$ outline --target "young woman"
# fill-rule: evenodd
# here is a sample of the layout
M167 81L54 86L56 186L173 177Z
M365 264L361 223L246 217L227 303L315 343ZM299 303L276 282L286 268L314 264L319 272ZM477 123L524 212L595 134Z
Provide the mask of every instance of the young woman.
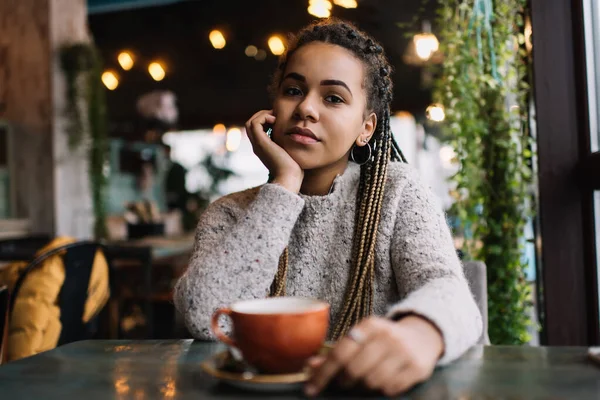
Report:
M206 210L197 227L195 250L188 269L176 286L174 300L194 337L211 339L210 318L215 309L238 300L285 295L321 298L332 305L330 338L338 342L328 358L315 358L309 363L314 373L305 390L308 395L319 393L334 376L348 385L359 383L393 396L428 378L436 365L453 361L476 342L482 331L482 320L464 277L442 209L404 160L390 132L390 105L392 98L391 68L380 45L350 24L337 20L324 20L300 31L282 57L272 85L273 109L259 111L246 122L246 130L256 154L270 171L270 183L219 199ZM272 127L272 138L265 132Z

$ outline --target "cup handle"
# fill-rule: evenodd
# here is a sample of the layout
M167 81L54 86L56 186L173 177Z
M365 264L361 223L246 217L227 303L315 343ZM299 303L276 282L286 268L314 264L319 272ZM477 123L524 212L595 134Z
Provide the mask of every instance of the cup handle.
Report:
M230 337L225 334L219 327L219 317L222 315L226 315L231 319L232 310L229 308L221 308L216 310L212 317L211 328L214 334L220 341L229 346L238 348L236 342Z

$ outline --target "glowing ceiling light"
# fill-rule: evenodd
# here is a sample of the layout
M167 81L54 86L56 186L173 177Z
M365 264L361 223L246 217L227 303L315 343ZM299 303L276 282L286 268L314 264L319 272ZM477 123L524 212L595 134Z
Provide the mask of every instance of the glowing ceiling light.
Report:
M429 60L434 53L439 50L439 42L437 38L434 34L430 33L424 33L420 34L416 34L413 38L413 43L414 41L417 56L424 61Z
M227 133L226 143L226 147L227 151L232 152L234 152L238 150L240 146L241 142L242 136L241 130L238 128L231 128Z
M246 47L245 52L246 56L250 57L254 57L256 56L258 51L257 47L253 45L250 45Z
M285 50L285 46L282 39L278 36L274 35L270 37L268 41L268 45L272 53L277 56L283 54Z
M220 135L225 134L226 132L226 128L224 124L220 123L217 124L213 126L213 134Z
M212 30L209 35L209 39L211 43L215 49L222 49L226 46L226 41L224 36L222 32L218 30Z
M414 35L413 40L416 56L422 61L428 61L439 49L439 42L436 36L432 32L431 27L431 23L425 19L422 24L422 33Z
M148 67L148 71L153 79L156 81L160 81L164 78L166 74L163 66L158 62L152 62Z
M329 17L331 13L332 5L328 0L310 0L308 10L309 14L319 18L325 18Z
M255 59L261 61L265 59L267 55L266 51L262 49L259 49L255 57Z
M357 8L357 1L355 0L333 0L333 3L338 6L346 8Z
M118 55L117 59L120 65L123 69L127 71L131 69L133 67L134 63L133 57L130 52L124 51Z
M426 117L430 120L436 122L441 122L445 120L445 112L444 107L440 104L435 103L427 107L426 112Z
M117 75L112 71L106 71L102 74L101 79L104 85L110 90L114 90L118 87L119 83L119 81Z

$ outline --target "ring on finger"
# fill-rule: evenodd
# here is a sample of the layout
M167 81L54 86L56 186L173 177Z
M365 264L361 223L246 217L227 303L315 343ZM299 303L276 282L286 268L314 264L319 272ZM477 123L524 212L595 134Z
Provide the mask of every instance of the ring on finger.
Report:
M352 340L356 343L358 344L362 344L365 340L366 339L366 335L361 330L357 328L353 328L348 332L347 337Z

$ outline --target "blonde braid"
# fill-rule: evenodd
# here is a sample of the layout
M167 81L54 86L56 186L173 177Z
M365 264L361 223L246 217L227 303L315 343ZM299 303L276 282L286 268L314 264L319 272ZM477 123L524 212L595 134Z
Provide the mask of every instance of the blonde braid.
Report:
M286 292L286 288L288 265L288 256L289 252L287 246L283 252L279 260L278 270L274 279L271 285L269 297L276 297L285 296Z

